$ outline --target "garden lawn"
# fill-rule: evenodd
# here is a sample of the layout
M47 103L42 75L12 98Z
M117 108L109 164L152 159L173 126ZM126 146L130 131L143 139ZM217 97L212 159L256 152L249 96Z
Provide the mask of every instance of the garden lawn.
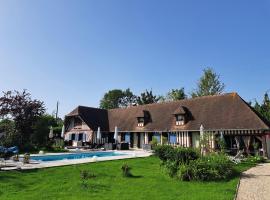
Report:
M102 200L128 200L151 199L156 200L160 199L173 200L181 199L194 200L203 200L207 199L216 200L232 200L234 197L239 177L235 177L229 181L213 182L183 182L170 178L160 167L160 162L158 158L154 157L142 158L94 163L70 166L43 169L18 172L20 171L0 172L0 200L21 200L25 199L30 200L50 200L59 199L72 200L89 199L93 200L97 199ZM88 170L97 177L87 180L87 187L83 186L80 174L80 170ZM123 163L127 163L132 169L131 171L134 177L126 178L122 176L121 167ZM248 169L252 165L246 164L241 164L236 168L240 171Z

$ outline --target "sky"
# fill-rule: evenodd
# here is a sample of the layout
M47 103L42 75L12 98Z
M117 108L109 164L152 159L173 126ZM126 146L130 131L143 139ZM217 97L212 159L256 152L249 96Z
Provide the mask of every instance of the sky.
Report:
M247 101L261 100L264 93L270 89L270 1L262 0L258 1L250 0L203 0L65 0L0 0L0 91L27 89L31 93L32 97L44 101L48 113L52 113L56 108L56 102L60 101L59 114L63 116L79 105L98 107L100 99L108 90L117 88L122 89L130 88L137 96L146 89L152 89L155 94L160 95L165 94L171 89L184 87L188 94L195 89L204 68L209 67L213 68L220 76L221 81L226 85L225 92L236 92Z

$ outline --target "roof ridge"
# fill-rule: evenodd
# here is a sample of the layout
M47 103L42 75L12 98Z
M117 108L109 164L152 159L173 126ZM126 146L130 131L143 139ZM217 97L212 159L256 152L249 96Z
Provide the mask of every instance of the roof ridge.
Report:
M181 102L192 101L203 99L210 98L212 98L224 96L228 96L232 95L233 96L237 96L235 95L239 96L237 92L229 92L231 93L226 93L211 95L197 97L184 99L172 101L163 102L159 102L148 104L132 106L128 107L124 107L118 108L108 109L108 111L119 110L129 109L134 108L138 108L138 107L142 108L146 107L159 105L172 104Z
M80 105L78 106L74 109L81 108L87 108L91 109L104 110L108 110L106 109L100 108L87 106Z

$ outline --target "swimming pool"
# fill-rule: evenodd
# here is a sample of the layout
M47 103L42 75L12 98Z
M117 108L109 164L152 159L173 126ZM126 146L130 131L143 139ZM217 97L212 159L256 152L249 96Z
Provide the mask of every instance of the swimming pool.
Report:
M35 156L31 156L31 160L42 161L51 161L68 160L80 159L87 158L91 158L95 156L96 157L107 157L116 156L127 155L123 153L113 152L86 152L84 153L80 152L78 153L71 153L61 154L53 155Z

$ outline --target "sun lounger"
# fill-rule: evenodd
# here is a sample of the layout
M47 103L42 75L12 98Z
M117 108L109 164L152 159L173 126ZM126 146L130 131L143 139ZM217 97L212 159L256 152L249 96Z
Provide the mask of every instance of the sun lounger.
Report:
M243 157L243 152L245 151L241 150L237 153L237 155L233 157L230 157L230 160L236 164L240 163Z

